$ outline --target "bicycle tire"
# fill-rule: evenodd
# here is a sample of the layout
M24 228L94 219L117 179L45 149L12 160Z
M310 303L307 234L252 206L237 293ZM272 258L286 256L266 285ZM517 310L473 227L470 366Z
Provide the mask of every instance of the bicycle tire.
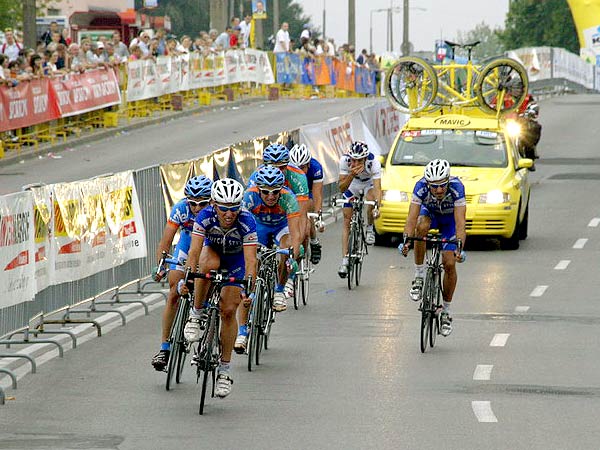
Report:
M199 409L199 414L203 416L206 397L206 390L208 382L208 374L212 372L213 380L213 396L214 394L214 372L216 368L213 359L215 344L218 348L218 316L217 318L218 311L212 308L209 312L209 317L207 321L205 336L205 345L203 349L203 354L199 363L199 370L203 371L200 402Z
M302 261L302 267L301 274L302 272L301 289L301 296L303 305L306 306L307 304L309 294L310 282L311 265L310 260L310 253L311 252L307 253Z
M180 383L185 365L185 363L189 349L186 341L184 335L184 330L185 322L186 315L190 308L191 304L191 297L186 297L186 298L179 300L183 302L182 309L182 319L180 326L179 340L180 344L179 353L177 361L176 382L178 384Z
M264 331L263 335L264 349L268 351L268 345L273 322L274 322L275 314L272 307L273 303L274 292L275 286L274 287L275 280L278 275L272 268L269 272L268 283L268 288L263 309L264 315L263 321L264 325L263 329Z
M421 311L420 347L422 353L424 353L427 349L429 342L431 326L431 316L432 295L431 288L433 274L432 270L428 267L424 282L422 298Z
M364 238L364 234L360 229L357 234L358 238L355 243L356 247L356 253L355 251L356 256L355 271L355 282L356 286L359 286L362 272L362 268L365 254L365 248L366 246Z
M293 301L294 309L297 310L299 309L299 304L300 300L299 295L299 283L300 283L299 279L299 275L297 272L295 275L294 273L293 284Z
M262 301L263 303L262 294L262 280L258 279L255 286L255 296L252 303L250 315L250 320L248 330L249 334L248 347L248 371L252 371L253 360L257 366L259 363L259 357L261 340L260 342L262 317Z
M386 96L394 108L404 113L417 113L426 110L432 103L437 96L438 84L437 75L434 69L428 62L421 58L410 56L406 56L400 58L395 65L390 68L386 74L384 86Z
M488 65L484 66L476 80L475 86L475 90L480 109L487 113L508 113L517 110L524 102L528 92L528 78L526 69L518 62L509 58L499 58L492 60ZM512 103L511 105L505 105L504 101L498 102L495 100L506 96L510 96Z
M177 383L177 370L179 354L179 349L181 344L180 339L180 334L183 335L183 318L185 317L184 304L184 300L180 299L177 307L176 314L173 321L169 335L168 341L171 345L167 367L167 375L165 388L168 392L171 387L171 383L174 374Z
M440 320L437 308L440 303L439 301L440 299L441 291L439 273L436 277L434 289L435 295L432 299L432 309L430 331L429 342L431 349L435 345L437 334L439 334L439 320Z
M351 290L355 287L355 277L354 273L355 269L355 259L354 255L356 235L355 226L351 225L350 231L348 237L348 268L347 281L348 289Z

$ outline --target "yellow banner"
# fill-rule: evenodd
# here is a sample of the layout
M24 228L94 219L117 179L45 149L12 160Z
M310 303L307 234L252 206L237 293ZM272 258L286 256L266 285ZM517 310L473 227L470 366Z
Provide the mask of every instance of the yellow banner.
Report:
M600 54L600 0L567 0L570 7L578 34L580 47L585 48L594 49L596 54Z

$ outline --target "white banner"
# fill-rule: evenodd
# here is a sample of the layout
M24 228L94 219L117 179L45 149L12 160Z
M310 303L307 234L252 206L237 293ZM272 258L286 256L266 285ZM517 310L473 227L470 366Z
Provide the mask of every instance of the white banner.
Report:
M54 227L52 251L54 262L52 283L56 284L80 279L110 268L120 265L129 260L146 256L146 243L145 232L132 172L128 171L102 178L85 181L53 185L54 199Z
M132 61L128 63L127 101L134 101L156 97L161 95L193 89L218 86L241 82L255 82L265 84L271 84L275 82L274 75L266 52L248 49L246 50L231 50L204 55L195 51L188 55L172 57L164 56L158 57L156 63L152 60Z
M33 208L32 196L30 192L23 192L0 197L0 309L34 299L35 294L34 241Z
M365 125L369 130L371 134L378 144L382 155L386 155L391 149L394 140L403 125L408 119L409 115L400 112L394 108L385 100L374 105L360 109L361 116Z
M43 186L31 189L33 197L34 224L35 236L35 276L36 284L35 293L39 292L52 284L52 278L54 263L54 253L51 249L52 242L51 235L51 230L53 230L53 195L51 186Z

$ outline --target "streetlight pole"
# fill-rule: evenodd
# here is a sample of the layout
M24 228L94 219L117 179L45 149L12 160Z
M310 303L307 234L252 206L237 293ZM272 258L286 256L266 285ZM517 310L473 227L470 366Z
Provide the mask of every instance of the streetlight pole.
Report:
M404 0L403 7L403 41L401 47L403 57L404 56L408 56L410 52L409 33L409 0Z
M389 36L390 46L389 51L393 53L393 8L394 8L393 4L393 0L390 0L390 7L388 11L389 23L388 27L389 31Z
M326 0L324 0L323 3L323 38L325 41L326 37Z

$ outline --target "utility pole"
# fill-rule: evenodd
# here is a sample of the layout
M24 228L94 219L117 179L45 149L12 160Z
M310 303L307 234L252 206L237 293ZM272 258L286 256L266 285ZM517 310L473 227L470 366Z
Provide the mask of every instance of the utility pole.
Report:
M355 0L348 0L348 44L355 47L355 43L356 39L355 34L356 23L355 8Z
M255 45L257 49L261 50L265 50L264 47L264 36L263 27L264 19L254 19L253 24L254 22L255 30Z
M224 31L226 26L228 22L227 17L227 4L222 0L210 0L210 21L209 28L213 28L218 30L220 32Z
M36 34L36 11L35 0L23 0L23 29L24 43L25 47L30 48L36 48L37 35Z
M275 36L277 33L280 27L279 20L280 20L279 13L279 0L273 0L273 35Z
M235 16L235 0L229 0L229 10L228 19ZM240 18L240 20L242 19L244 18Z
M401 47L403 57L404 56L408 56L410 52L409 31L409 0L404 0L403 7L403 41Z
M393 18L393 9L392 0L390 3L390 7L388 11L388 18L389 24L388 22L389 38L389 43L390 47L388 51L393 52L394 48L393 40L393 27L394 23Z
M326 37L326 0L322 0L324 1L323 6L323 29L322 27L323 33L323 38L325 41Z

